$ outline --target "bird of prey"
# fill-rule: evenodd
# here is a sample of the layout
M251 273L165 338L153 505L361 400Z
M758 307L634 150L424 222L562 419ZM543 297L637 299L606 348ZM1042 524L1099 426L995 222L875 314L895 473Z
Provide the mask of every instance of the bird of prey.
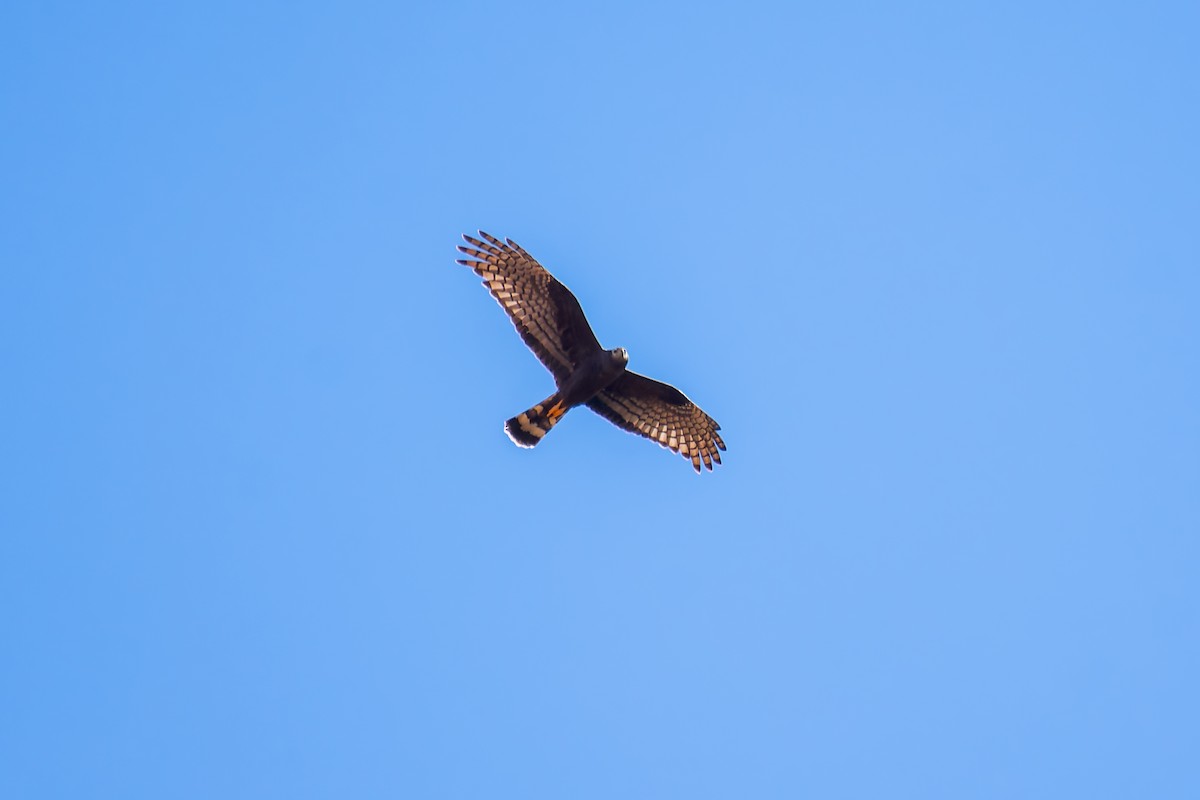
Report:
M502 241L480 230L480 239L462 235L468 245L456 248L470 258L457 261L475 271L512 321L523 340L554 377L557 388L548 398L506 421L505 430L516 445L529 448L536 446L569 409L582 404L621 428L647 438L688 458L697 473L722 461L718 452L726 449L717 423L676 388L627 370L628 354L624 348L606 350L600 345L574 295L516 243L509 239Z

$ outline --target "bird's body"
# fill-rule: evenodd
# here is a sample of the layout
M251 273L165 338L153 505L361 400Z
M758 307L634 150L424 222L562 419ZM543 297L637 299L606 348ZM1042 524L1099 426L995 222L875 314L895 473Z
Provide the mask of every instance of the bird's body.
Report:
M590 356L562 382L555 394L528 410L506 421L505 430L514 442L523 447L534 447L568 410L589 401L619 378L625 369L628 359L627 352L622 348L610 351L600 350Z
M471 247L457 247L473 260L458 260L481 276L495 299L503 306L521 337L553 375L558 389L549 398L505 422L505 431L521 447L535 447L570 408L584 404L619 427L651 439L689 458L696 472L721 461L719 451L726 448L719 434L720 426L673 387L626 370L628 355L624 348L602 349L573 294L512 240L500 240L480 231L481 240L463 235Z
M586 402L615 381L625 372L629 357L623 347L613 350L600 350L590 356L560 384L559 391L565 403L572 407Z

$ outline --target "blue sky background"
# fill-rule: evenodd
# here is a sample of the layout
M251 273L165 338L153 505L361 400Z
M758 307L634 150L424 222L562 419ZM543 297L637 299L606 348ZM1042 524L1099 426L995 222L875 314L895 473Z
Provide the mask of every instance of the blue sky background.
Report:
M212 3L6 4L0 13L2 476L0 504L0 794L6 797L1087 798L1200 797L1200 588L1200 55L1200 12L1193 3L758 4ZM501 422L548 394L553 384L472 274L453 263L459 233L480 228L516 239L578 294L603 344L629 348L632 368L676 384L724 425L726 465L697 479L685 461L577 410L534 452L514 448Z

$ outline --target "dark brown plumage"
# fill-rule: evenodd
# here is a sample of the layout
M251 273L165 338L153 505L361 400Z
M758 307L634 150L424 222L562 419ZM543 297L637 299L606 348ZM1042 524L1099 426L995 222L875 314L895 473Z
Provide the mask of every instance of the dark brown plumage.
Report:
M603 350L574 295L512 240L501 240L479 231L480 240L464 234L463 239L470 245L457 248L470 258L457 261L473 269L507 313L526 344L553 375L558 389L549 398L505 422L506 432L518 446L534 447L571 407L584 404L619 427L650 439L688 458L697 472L721 462L719 452L726 449L716 422L675 388L625 369L628 358L625 349Z

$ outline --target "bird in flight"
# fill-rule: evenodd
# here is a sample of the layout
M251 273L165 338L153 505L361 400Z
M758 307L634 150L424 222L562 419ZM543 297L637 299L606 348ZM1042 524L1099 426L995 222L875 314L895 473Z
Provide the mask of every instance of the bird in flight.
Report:
M702 464L711 471L726 447L719 433L720 426L676 388L627 370L628 354L624 348L606 350L600 346L575 296L512 239L500 240L480 230L479 239L463 234L468 246L459 245L457 249L470 258L457 261L473 269L508 315L522 339L554 377L557 390L539 404L505 421L505 431L517 446L535 447L569 409L583 404L622 429L648 438L688 459L698 474Z

